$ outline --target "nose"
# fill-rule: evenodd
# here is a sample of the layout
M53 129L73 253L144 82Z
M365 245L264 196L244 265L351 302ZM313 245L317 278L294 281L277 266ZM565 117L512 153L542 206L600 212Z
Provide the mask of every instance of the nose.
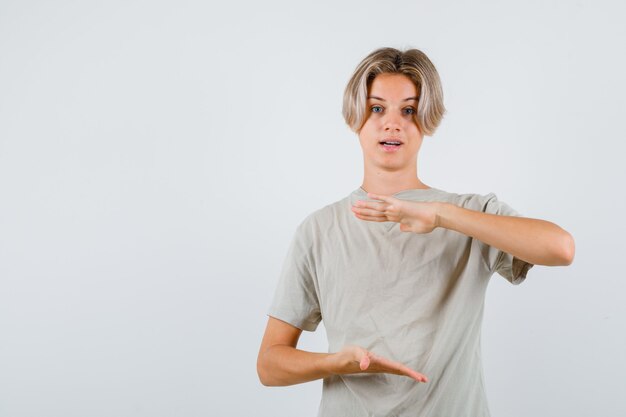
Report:
M384 120L383 126L385 131L388 132L399 132L401 129L401 117L391 112L390 112L385 115L386 116Z

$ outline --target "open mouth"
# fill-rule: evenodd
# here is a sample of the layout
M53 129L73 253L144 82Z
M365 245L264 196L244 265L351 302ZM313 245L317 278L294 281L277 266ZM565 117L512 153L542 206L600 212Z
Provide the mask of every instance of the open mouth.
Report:
M380 141L379 144L385 151L394 151L401 147L402 146L402 142L398 141Z

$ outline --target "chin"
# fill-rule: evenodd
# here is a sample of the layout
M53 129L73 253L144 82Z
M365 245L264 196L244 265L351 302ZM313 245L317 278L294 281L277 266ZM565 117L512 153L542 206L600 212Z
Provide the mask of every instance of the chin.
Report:
M392 170L394 171L403 169L408 166L408 162L403 160L402 161L376 160L374 162L373 160L373 165L379 168L387 170Z

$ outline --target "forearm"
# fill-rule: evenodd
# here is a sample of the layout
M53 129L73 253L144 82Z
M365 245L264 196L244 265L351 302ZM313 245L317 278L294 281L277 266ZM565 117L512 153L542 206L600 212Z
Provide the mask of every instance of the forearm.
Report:
M303 351L286 345L272 345L259 357L258 371L262 384L268 386L284 386L297 384L327 377L333 375L329 358L333 354L327 353L320 353Z
M439 209L438 226L453 230L477 239L525 261L538 265L568 265L572 262L574 254L574 240L569 233L555 224L545 220L511 216L498 215L471 210L448 203L442 203Z

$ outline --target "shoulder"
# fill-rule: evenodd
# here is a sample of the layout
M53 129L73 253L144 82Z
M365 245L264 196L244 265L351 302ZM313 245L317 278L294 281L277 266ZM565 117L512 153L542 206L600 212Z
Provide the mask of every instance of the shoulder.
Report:
M485 213L512 216L521 216L522 214L510 206L510 205L498 198L497 194L493 192L489 192L484 194L478 193L461 193L438 190L438 192L436 200L453 204L457 206L476 211L480 211Z
M339 222L350 212L349 208L351 204L350 201L350 196L347 196L316 209L304 217L297 227L298 233L306 235L311 238L320 236Z
M487 194L471 193L467 193L461 194L451 193L456 205L469 209L487 213L512 216L518 216L522 215L505 202L499 199L496 193L492 192L485 193Z
M485 211L490 204L498 201L496 194L492 192L486 194L474 193L468 193L452 192L440 190L436 190L438 191L436 200L451 203L458 206L474 210Z

